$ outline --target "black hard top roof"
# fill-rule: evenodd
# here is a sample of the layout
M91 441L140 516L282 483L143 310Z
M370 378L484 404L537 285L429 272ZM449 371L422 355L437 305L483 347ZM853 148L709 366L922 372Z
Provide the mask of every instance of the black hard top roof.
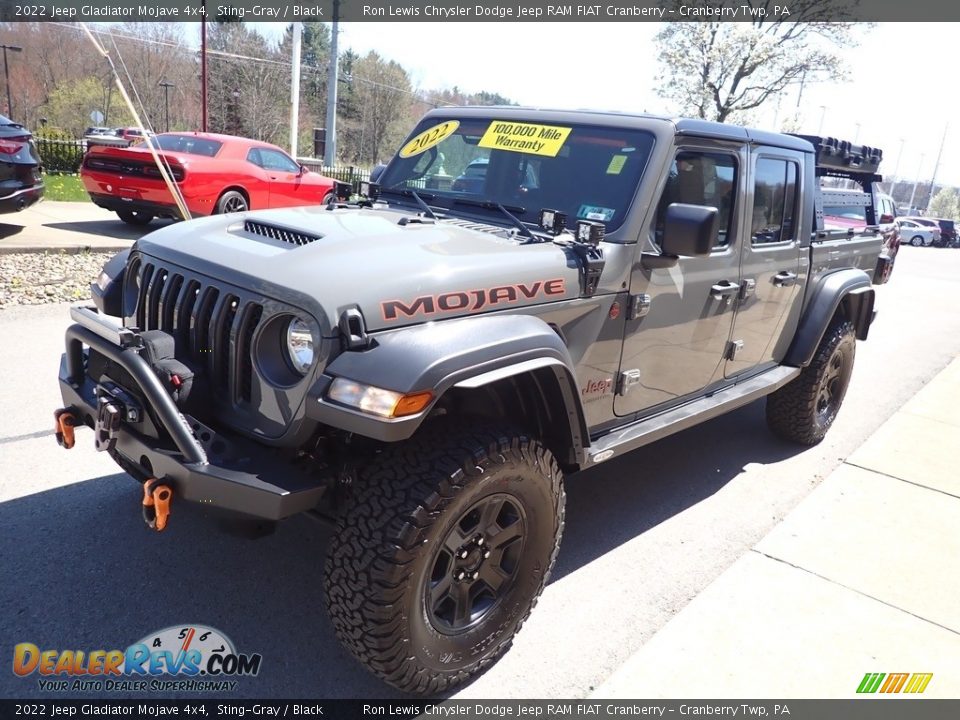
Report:
M663 115L600 110L573 110L512 106L458 106L433 109L430 114L466 117L478 117L489 116L493 111L502 118L529 116L533 113L547 116L548 121L597 122L606 125L622 124L625 120L636 126L638 121L654 121L672 124L678 134L775 146L805 152L813 152L813 145L805 139L795 136L705 120L686 118L674 118Z

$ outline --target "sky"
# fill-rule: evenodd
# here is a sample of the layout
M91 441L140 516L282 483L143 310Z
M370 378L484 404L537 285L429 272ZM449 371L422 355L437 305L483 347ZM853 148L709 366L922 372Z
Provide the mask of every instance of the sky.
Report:
M654 37L661 24L648 22L593 23L403 23L341 23L341 47L364 53L371 49L409 69L415 86L425 89L457 87L472 92L483 90L499 93L523 105L563 108L587 108L674 114L654 90L658 64ZM798 109L798 89L782 100L779 114L774 102L753 125L775 131L786 118L799 111L801 132L828 135L881 148L885 154L880 173L909 180L930 181L945 129L946 136L936 182L960 186L960 116L946 129L950 114L960 107L955 58L960 28L954 23L881 23L857 35L862 39L857 49L843 52L850 79L842 83L806 83ZM279 38L286 26L278 23L259 23L256 28L268 37Z

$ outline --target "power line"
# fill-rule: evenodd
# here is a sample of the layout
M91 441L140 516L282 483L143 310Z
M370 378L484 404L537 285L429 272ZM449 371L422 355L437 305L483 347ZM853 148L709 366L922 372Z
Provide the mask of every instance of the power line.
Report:
M403 93L435 107L453 107L457 105L414 90L389 85L353 75L349 75L347 82L357 81L370 85ZM93 32L107 36L114 40L118 39L167 47L185 53L193 55L199 51L179 43L145 38L104 30L90 28ZM292 62L209 49L206 55L213 55L227 60L250 61L279 66L286 68L292 68ZM326 73L327 69L301 62L300 67L318 75L321 79ZM79 28L68 23L50 22L44 26L54 26L82 32Z

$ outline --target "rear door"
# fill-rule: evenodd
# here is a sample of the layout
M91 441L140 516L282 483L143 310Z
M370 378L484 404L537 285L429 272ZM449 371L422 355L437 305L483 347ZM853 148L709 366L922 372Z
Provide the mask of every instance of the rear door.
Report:
M721 215L712 253L705 257L682 257L671 267L656 267L655 257L636 263L630 283L634 302L640 304L639 317L627 320L621 366L621 388L613 404L617 416L661 410L701 391L722 372L724 350L730 334L739 284L740 244L737 231L742 213L738 200L746 194L743 167L747 154L743 144L690 138L677 148L647 237L639 238L641 247L649 247L650 241L659 248L666 210L671 203L685 203L717 207Z
M801 307L801 258L802 254L800 200L804 192L803 155L798 152L770 147L758 147L751 153L744 240L740 249L740 267L741 287L724 374L728 378L749 370L782 361L792 338L792 332L784 332L784 328L795 326Z

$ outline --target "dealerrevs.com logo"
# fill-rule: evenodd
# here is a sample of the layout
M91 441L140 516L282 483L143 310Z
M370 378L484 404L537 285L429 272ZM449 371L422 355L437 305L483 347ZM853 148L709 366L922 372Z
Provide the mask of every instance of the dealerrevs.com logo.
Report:
M214 628L194 624L169 627L147 636L123 650L115 649L74 650L42 649L34 643L24 642L14 646L13 673L24 678L37 676L39 690L55 692L96 691L161 691L233 691L238 684L237 677L257 676L263 658L259 653L248 654L238 653L229 638Z

